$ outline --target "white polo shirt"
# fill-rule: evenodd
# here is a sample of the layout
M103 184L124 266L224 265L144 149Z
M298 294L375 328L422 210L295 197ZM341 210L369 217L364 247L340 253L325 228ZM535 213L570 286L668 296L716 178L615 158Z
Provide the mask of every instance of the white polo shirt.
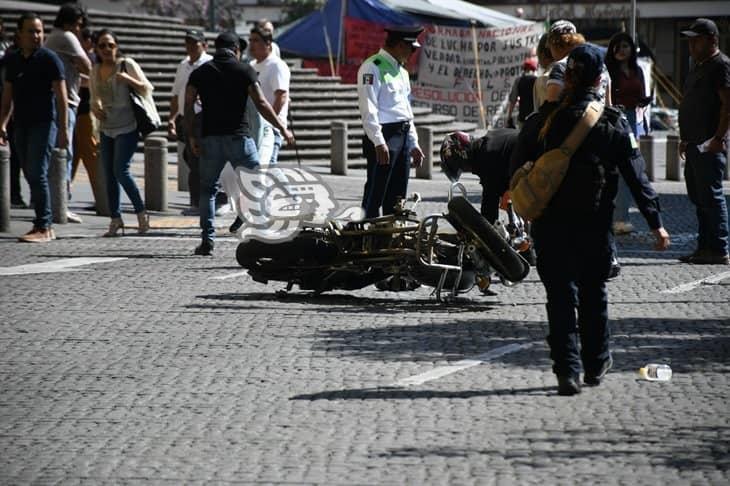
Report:
M188 55L180 62L177 68L173 87L172 91L172 95L177 97L178 101L178 113L170 114L170 118L174 119L178 114L183 115L185 106L185 92L189 77L192 72L200 66L212 60L212 56L204 52L196 62L191 63ZM202 112L202 107L198 99L194 107L195 114Z
M271 53L267 58L258 63L255 59L251 61L251 66L257 71L259 83L265 99L273 106L275 96L275 92L279 90L289 92L290 88L290 70L287 64L283 60ZM285 127L287 126L287 120L289 101L287 96L287 101L281 109L278 116Z

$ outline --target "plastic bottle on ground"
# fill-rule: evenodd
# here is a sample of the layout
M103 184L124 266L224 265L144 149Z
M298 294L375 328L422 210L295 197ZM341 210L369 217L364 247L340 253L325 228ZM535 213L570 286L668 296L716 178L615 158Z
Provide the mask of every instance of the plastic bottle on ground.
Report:
M669 381L672 376L672 371L670 366L663 364L647 364L647 365L639 369L639 375L644 379L651 381Z

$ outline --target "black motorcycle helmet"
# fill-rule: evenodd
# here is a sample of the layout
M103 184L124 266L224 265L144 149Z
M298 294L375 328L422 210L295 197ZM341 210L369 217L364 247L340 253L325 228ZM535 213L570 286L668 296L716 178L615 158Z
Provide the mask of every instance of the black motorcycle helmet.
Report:
M442 143L440 151L441 166L442 170L451 182L457 182L463 170L464 165L469 163L469 154L471 143L471 136L463 132L458 131L447 134Z

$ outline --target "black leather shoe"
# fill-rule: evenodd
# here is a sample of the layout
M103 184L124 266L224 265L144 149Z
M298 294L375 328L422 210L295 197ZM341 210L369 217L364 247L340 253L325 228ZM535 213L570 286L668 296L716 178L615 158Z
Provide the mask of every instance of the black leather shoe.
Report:
M611 267L607 280L611 280L614 279L619 276L621 270L621 266L616 262L612 263Z
M577 379L571 376L557 376L558 384L558 395L563 396L572 396L580 393L581 389Z
M243 220L239 217L237 216L233 223L230 225L229 230L230 233L235 234L240 229L243 224Z
M693 264L709 264L726 265L730 264L730 257L728 254L720 252L714 252L708 251L693 256L689 258L688 263Z
M602 365L598 371L594 373L588 372L584 373L584 384L587 386L598 386L608 371L612 368L613 360L609 354L609 357Z
M696 256L700 253L700 249L695 251L689 254L683 255L679 257L678 258L679 261L685 263L689 263L692 258Z
M212 256L214 248L214 244L213 241L207 240L203 240L200 245L195 248L194 254L204 256Z

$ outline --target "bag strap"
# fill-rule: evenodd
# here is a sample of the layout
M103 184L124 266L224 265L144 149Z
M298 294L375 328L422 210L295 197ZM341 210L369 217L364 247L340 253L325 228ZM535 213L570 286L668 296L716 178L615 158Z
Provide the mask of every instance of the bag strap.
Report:
M559 149L571 157L581 144L600 118L604 109L604 103L597 101L592 101L587 106L581 118L577 121L576 125L572 130Z

